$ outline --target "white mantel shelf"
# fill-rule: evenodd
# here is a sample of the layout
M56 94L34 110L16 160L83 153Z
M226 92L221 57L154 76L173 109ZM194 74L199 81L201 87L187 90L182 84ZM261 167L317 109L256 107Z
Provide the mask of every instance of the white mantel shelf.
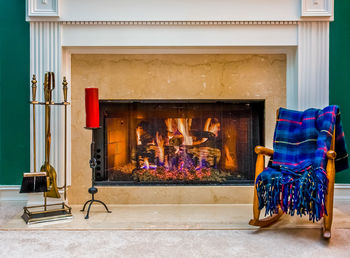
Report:
M215 53L281 53L287 55L287 107L301 110L311 107L324 107L329 103L329 24L333 19L333 0L203 0L127 0L27 0L27 20L30 24L30 72L37 75L38 83L38 100L43 101L42 86L45 71L56 72L57 88L61 87L62 77L66 75L69 83L71 76L70 63L71 53L175 53L192 53L196 52ZM63 114L60 110L52 110L52 145L51 158L53 165L59 172L59 181L62 182L63 160L63 127L61 123ZM38 146L37 164L42 164L44 156L44 140L38 135L43 135L44 113L39 111L37 121ZM70 157L70 123L69 121L67 142L69 147L68 158ZM58 89L54 101L62 100L62 90ZM70 164L67 172L70 176ZM70 109L68 113L70 120Z
M126 21L238 21L298 21L302 19L327 20L333 19L333 0L229 0L199 0L120 0L27 0L27 20L34 21Z

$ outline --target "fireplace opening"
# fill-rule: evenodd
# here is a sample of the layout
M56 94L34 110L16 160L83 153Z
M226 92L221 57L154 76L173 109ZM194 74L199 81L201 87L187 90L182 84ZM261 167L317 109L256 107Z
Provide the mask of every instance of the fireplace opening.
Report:
M165 184L174 185L189 184L193 185L202 184L252 184L254 179L254 165L255 155L253 150L256 145L264 145L264 101L188 101L155 100L139 101L100 100L101 129L94 131L95 150L97 161L95 180L96 185L154 185Z

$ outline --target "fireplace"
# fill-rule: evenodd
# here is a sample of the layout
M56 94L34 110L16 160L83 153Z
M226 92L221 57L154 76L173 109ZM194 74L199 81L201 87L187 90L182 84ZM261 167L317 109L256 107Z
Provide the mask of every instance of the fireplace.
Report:
M68 123L66 143L68 147L67 168L69 190L68 195L69 203L83 203L88 195L86 190L91 184L89 163L91 132L84 129L84 88L89 87L99 87L100 98L106 100L136 100L141 103L145 100L156 99L165 103L172 99L185 101L196 100L202 103L206 100L234 103L237 99L246 102L264 100L264 133L262 139L267 147L272 147L273 132L276 110L279 106L300 110L312 107L325 107L329 101L329 24L333 19L333 0L239 1L154 1L150 4L140 0L124 3L120 1L54 1L57 5L42 5L40 0L28 0L27 19L30 23L31 74L36 74L38 79L38 100L43 101L42 88L45 71L54 71L57 79L67 76L70 88L68 99L72 106L68 108ZM152 185L148 186L133 182L131 186L118 185L105 174L105 168L101 168L100 177L96 183L111 182L113 186L99 186L99 198L111 203L143 204L150 203L182 204L187 203L251 203L253 186L240 186L227 184L195 186L191 185ZM62 123L63 113L58 110L52 110L52 147L50 160L57 171L59 186L63 183L64 145L61 140L64 134ZM38 150L36 164L42 164L44 157L44 142L40 136L44 134L44 114L39 112L36 128ZM62 90L57 90L57 95L53 96L54 101L61 99ZM56 85L60 86L58 79Z
M253 166L255 158L252 150L256 145L263 144L263 133L264 101L209 101L189 100L183 101L175 100L159 101L161 100L131 101L101 100L100 107L102 128L96 131L94 138L96 143L95 150L98 164L95 177L97 185L179 184L241 184L252 183L254 178L254 170Z
M90 132L83 129L85 124L84 101L84 88L89 87L98 87L101 104L100 125L103 126L94 137L96 144L96 155L98 163L95 182L99 189L100 198L112 203L209 203L250 202L254 168L254 146L260 144L271 146L274 124L267 121L275 121L276 108L286 105L286 54L235 54L229 49L176 49L177 53L172 53L174 49L153 48L151 54L149 48L147 54L129 48L127 53L103 54L71 54L71 86L72 166L72 185L70 189L70 201L79 202L84 199L85 191L92 181L87 174L91 136ZM193 172L176 173L181 167L183 155L171 155L171 149L176 152L189 154ZM210 156L204 153L210 148L204 145L215 141L214 120L220 124L220 148L212 148ZM158 128L158 135L162 135L164 151L170 152L167 159L158 157L157 130L153 128ZM148 143L138 145L137 134L143 134L141 130L148 132L149 138ZM230 156L225 168L226 153L225 144ZM116 129L123 129L109 132L106 125ZM123 134L128 136L127 140L119 142ZM171 159L175 162L170 170L169 165ZM202 145L191 146L202 140ZM137 156L137 149L141 149L141 155ZM147 148L142 155L142 147ZM157 169L161 172L154 175Z

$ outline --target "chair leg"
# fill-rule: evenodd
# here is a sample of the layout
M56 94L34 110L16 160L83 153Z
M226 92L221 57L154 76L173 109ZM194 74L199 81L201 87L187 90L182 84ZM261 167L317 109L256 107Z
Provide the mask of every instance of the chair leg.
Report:
M331 231L333 216L334 187L335 177L335 164L334 159L328 159L327 166L328 184L327 191L327 195L325 199L325 203L328 215L324 216L323 237L327 239L331 238Z
M327 239L331 238L331 231L333 215L333 211L328 211L328 216L325 216L324 219L323 233L323 237Z
M254 191L253 208L253 220L252 218L249 222L250 225L256 225L259 220L260 214L259 204L258 199L256 187L254 184Z
M249 224L254 226L265 227L270 225L277 221L283 214L283 210L279 209L278 213L260 220L259 217L260 217L259 202L255 183L254 184L254 190L253 211L253 219L249 220ZM255 182L257 177L264 169L265 164L263 155L258 155L257 159L256 164Z

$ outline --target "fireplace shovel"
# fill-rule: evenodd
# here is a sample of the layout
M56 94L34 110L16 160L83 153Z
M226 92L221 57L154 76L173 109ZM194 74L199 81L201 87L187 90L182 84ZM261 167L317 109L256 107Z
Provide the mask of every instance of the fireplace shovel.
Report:
M55 78L53 72L49 72L45 74L44 90L45 100L45 161L41 168L41 172L46 172L49 179L48 190L45 194L46 197L59 198L61 197L58 191L56 179L57 175L55 170L49 162L50 154L51 135L50 128L50 104L52 104L52 92L55 87Z

